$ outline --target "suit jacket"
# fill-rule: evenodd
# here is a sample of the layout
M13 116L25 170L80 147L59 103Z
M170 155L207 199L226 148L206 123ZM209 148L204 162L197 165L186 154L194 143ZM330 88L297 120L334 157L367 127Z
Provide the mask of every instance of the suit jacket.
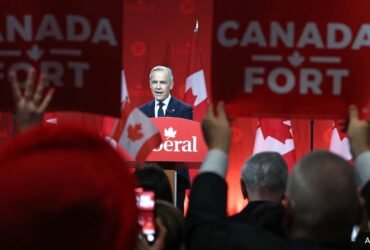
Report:
M186 221L186 249L193 250L226 250L302 250L346 250L351 248L349 242L338 243L322 242L314 242L309 240L301 239L290 240L282 238L262 229L246 223L231 221L227 218L226 208L227 200L227 185L224 179L217 175L212 173L201 173L196 178L193 184Z
M282 222L284 214L284 208L282 204L278 202L266 201L251 201L245 208L238 213L228 218L231 221L236 221L244 223L247 223L252 225L274 233L279 236L286 237L285 231L282 225Z
M187 119L192 120L193 118L193 108L189 105L171 96L166 112L165 116L168 117L174 117ZM154 108L155 110L155 100L152 100L152 101L145 104L140 107L140 110L144 113L149 117L151 118L155 117Z
M187 119L192 120L193 118L193 108L189 105L171 96L165 115L165 117L174 117ZM182 165L177 163L175 167L173 163L164 163L160 164L163 168L175 168L178 174L178 190L182 190L186 189L190 187L190 180L189 173L187 169L180 166ZM150 118L155 117L155 100L151 101L139 107L140 110Z

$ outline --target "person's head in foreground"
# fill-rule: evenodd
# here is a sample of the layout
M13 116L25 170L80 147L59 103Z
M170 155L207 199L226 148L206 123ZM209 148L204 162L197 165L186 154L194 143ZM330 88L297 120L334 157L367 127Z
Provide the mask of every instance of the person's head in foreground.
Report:
M286 194L288 201L287 211L288 217L288 224L292 238L304 238L319 241L333 241L340 242L349 241L351 234L354 225L360 222L361 208L355 180L354 170L344 159L332 153L321 151L317 151L307 155L300 160L293 170L288 182Z
M157 200L155 205L156 213L156 218L159 218L166 229L166 235L164 239L164 246L163 250L180 250L184 249L185 234L184 231L184 218L182 213L172 204L166 201Z
M272 201L279 202L283 197L285 191L287 179L287 166L284 159L279 153L273 152L262 152L254 155L247 160L242 169L241 176L241 185L243 196L251 201Z
M155 199L158 200L158 199L167 201L172 203L173 202L171 186L169 181L163 169L158 165L154 163L147 163L142 166L136 169L135 174L137 181L137 185L147 191L155 191Z
M93 249L132 249L136 241L137 235L137 215L132 178L123 159L102 139L78 129L55 126L38 126L18 136L5 147L0 153L0 249L76 249L80 250Z

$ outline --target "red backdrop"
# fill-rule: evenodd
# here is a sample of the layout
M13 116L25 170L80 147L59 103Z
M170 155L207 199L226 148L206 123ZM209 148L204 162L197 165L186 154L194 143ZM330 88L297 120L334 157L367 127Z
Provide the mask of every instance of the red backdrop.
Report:
M172 94L178 98L183 99L190 47L196 16L199 20L200 42L207 85L208 95L212 86L210 76L211 54L211 40L212 0L126 0L124 6L124 52L123 59L130 100L135 105L140 105L152 99L149 87L148 77L150 69L154 66L160 64L169 66L173 69L175 85ZM229 202L228 209L230 213L234 213L241 209L244 204L239 186L240 171L245 159L251 155L253 149L257 119L243 118L238 118L234 121L233 128L234 135L230 159L230 164L228 177L229 189ZM310 150L310 120L292 120L297 159ZM331 121L315 121L314 138L314 149L327 149L329 144L330 136ZM100 117L90 115L64 114L58 116L60 122L67 120L73 120L81 123L88 128L97 130L101 129ZM0 122L10 120L4 117L0 117ZM0 124L0 128L5 127Z
M164 64L173 68L175 84L172 94L182 100L184 93L190 47L196 16L199 20L199 35L204 68L206 76L208 95L212 86L210 76L211 54L212 0L129 0L125 2L124 65L130 98L137 105L142 104L152 99L149 89L148 75L151 68L158 64ZM234 123L233 128L234 135L231 153L228 178L229 188L229 212L234 213L241 209L244 204L239 186L240 171L245 159L251 155L253 149L257 119L237 118ZM294 119L292 122L297 156L297 160L310 150L310 120ZM315 121L314 149L327 149L329 145L332 121Z

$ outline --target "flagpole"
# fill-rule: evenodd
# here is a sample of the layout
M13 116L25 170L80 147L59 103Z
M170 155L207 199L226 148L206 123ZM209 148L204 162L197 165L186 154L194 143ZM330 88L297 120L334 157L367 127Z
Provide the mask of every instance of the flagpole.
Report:
M197 17L196 16L196 20L194 32L198 32L199 28L199 22Z
M311 152L314 151L314 119L310 119L310 150Z

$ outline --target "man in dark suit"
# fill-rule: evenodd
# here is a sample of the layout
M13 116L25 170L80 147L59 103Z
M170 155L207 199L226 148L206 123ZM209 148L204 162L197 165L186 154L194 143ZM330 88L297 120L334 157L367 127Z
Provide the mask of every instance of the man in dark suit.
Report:
M156 66L151 71L149 76L150 88L154 98L152 101L141 106L139 109L149 117L177 117L192 120L193 118L193 109L191 106L180 101L171 96L170 92L174 84L172 71L170 68L162 66ZM177 194L176 205L183 212L185 194L186 189L190 188L190 180L188 170L176 164L176 169L178 177L177 182ZM171 168L175 167L175 164L171 163L162 163L161 166L165 168Z
M354 172L347 161L338 156L328 152L320 151L311 153L301 159L295 167L289 178L286 191L285 214L284 222L290 239L283 239L245 223L231 222L227 219L226 209L227 193L227 185L225 181L231 135L230 126L222 104L217 107L217 116L211 106L203 122L203 132L209 151L197 177L193 184L187 217L187 249L207 249L211 250L226 249L255 250L302 249L338 250L351 249L350 238L353 226L360 222L362 210L357 191L357 184L364 188L362 193L368 205L370 201L369 189L370 171L370 153L367 149L367 142L368 133L366 125L351 118L349 134L352 145L361 145L352 148L357 156L356 163L356 171L360 177L360 182L356 183Z
M262 152L254 155L246 161L242 169L240 183L243 197L248 200L247 206L237 214L230 217L230 221L237 221L250 224L264 229L274 233L280 236L286 236L282 225L282 221L284 213L284 208L281 203L285 191L287 180L287 166L285 161L279 153L273 152Z

